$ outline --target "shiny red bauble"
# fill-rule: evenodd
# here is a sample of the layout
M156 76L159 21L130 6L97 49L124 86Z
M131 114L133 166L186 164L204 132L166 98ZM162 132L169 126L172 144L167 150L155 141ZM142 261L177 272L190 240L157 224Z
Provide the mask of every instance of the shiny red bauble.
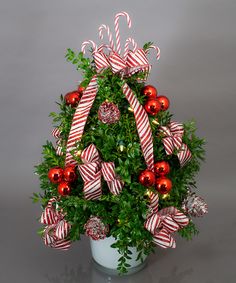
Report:
M161 105L161 110L165 111L166 110L169 108L170 103L169 99L165 96L158 96L157 99L160 103Z
M70 194L71 190L71 188L68 182L62 181L64 182L61 182L58 186L58 193L62 196L66 196Z
M75 181L77 179L77 175L75 171L75 167L73 166L69 166L65 168L64 171L64 180L70 183Z
M60 183L62 181L63 177L63 169L59 167L54 167L50 169L48 173L48 177L51 182L54 183Z
M169 178L163 177L161 177L156 179L156 187L157 191L161 194L166 194L170 192L172 188L172 182Z
M72 107L76 107L80 99L80 93L76 90L71 92L70 92L65 95L64 97L66 104L71 106Z
M163 176L167 175L170 171L170 166L168 162L164 161L158 161L160 162L156 162L154 165L154 171L157 176Z
M155 183L155 174L151 171L147 169L143 171L142 171L139 176L139 182L144 186L149 187L154 185Z
M151 85L146 85L141 91L142 94L148 98L146 99L155 99L157 96L157 91L155 87Z
M78 86L78 91L81 97L81 94L82 96L84 89L85 91L85 87L82 86Z
M156 99L150 99L148 100L147 100L144 106L145 109L147 113L153 115L153 116L157 115L160 110L161 110L161 106L160 102Z

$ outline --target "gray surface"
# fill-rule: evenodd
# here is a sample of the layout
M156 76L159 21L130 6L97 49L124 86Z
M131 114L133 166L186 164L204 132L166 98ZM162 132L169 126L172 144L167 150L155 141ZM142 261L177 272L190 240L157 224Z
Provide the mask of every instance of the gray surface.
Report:
M236 282L236 246L235 242L236 228L235 203L236 199L235 180L235 140L236 40L236 1L213 0L182 1L103 1L21 0L1 0L0 17L0 127L1 131L0 156L1 195L0 200L1 229L0 238L0 283L21 282L47 283L92 282L135 282L182 283L187 282L200 283ZM171 110L175 115L176 120L181 121L195 117L199 128L199 134L207 138L207 161L202 168L198 179L199 193L208 201L210 214L206 217L198 221L201 234L190 243L178 238L176 250L157 250L156 255L150 256L148 266L138 274L124 278L112 278L99 273L91 264L91 258L87 238L76 244L70 251L63 253L46 248L36 234L38 226L35 218L40 215L40 208L31 204L29 197L33 191L39 191L37 178L32 174L32 167L40 158L41 146L50 135L51 124L47 114L57 108L54 102L60 94L72 90L80 78L72 66L63 59L66 47L79 48L84 39L97 39L97 27L102 23L112 25L114 14L123 10L129 12L133 21L133 28L131 32L140 45L149 40L154 40L161 48L161 60L155 65L154 53L152 59L153 67L149 82L155 84L160 92L168 95L172 104ZM123 39L129 35L124 21L121 25Z

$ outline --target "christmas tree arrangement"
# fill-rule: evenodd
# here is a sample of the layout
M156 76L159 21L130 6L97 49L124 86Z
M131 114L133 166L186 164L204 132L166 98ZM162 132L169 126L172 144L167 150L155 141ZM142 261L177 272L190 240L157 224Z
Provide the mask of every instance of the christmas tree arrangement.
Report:
M193 217L199 217L207 212L207 206L203 199L195 194L196 185L194 179L200 168L200 163L204 158L204 140L196 136L196 127L193 121L182 123L175 121L168 110L170 102L167 97L159 94L154 86L145 83L152 68L147 56L152 48L156 53L156 59L160 58L160 50L149 41L140 49L134 39L128 38L125 42L124 51L121 47L119 25L120 18L125 17L129 28L131 27L130 17L125 11L115 15L115 42L108 26L102 24L99 29L99 35L102 40L105 31L108 36L108 44L101 43L98 47L91 39L82 43L82 52L77 53L68 48L66 59L75 65L76 69L83 71L83 80L78 89L60 97L58 113L51 113L53 124L52 136L56 139L52 142L47 141L43 148L43 162L36 166L36 172L39 176L42 192L33 196L34 201L40 201L43 209L40 221L43 225L39 232L47 246L57 249L66 250L84 234L95 240L99 241L111 236L115 238L115 243L111 246L119 251L120 257L117 269L124 274L129 267L130 247L136 247L139 259L154 251L155 245L164 248L176 248L175 232L190 240L198 231L193 221ZM86 47L91 46L89 58L84 57Z

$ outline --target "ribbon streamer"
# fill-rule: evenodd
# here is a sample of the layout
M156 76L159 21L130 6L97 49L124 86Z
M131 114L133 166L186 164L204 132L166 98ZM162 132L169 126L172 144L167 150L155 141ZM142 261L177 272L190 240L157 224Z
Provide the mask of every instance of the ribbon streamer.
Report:
M187 146L187 145L182 142L182 138L184 133L184 129L183 125L177 122L172 122L167 126L162 126L160 127L160 131L164 136L162 139L166 154L169 155L173 154L173 153L175 149L178 151L177 154L181 167L183 167L191 158L191 153Z
M45 228L43 237L45 245L49 246L56 249L67 250L68 250L71 244L71 241L67 239L71 226L64 218L62 211L59 211L54 208L53 203L57 202L56 198L51 198L53 199L50 199L41 216L40 222L47 225Z
M184 227L188 225L189 221L189 218L184 214L174 207L168 207L163 209L156 213L154 213L150 216L147 219L144 224L144 226L153 236L153 242L163 248L174 248L176 247L176 243L174 237L173 239L172 233L173 233Z
M95 145L91 143L91 145L84 149L81 155L81 160L85 163L81 165L78 165L78 169L82 178L84 182L84 186L83 190L85 199L90 200L94 200L99 199L102 194L101 181L102 175L107 184L109 189L112 194L117 195L121 192L123 186L123 182L116 176L115 171L115 166L113 162L101 162L100 157Z

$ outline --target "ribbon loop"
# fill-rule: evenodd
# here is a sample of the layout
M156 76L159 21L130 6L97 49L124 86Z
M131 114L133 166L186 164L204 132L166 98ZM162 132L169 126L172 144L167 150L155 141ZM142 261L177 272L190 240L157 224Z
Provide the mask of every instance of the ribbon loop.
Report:
M162 126L160 127L160 131L164 136L162 139L166 154L169 155L173 154L173 153L175 149L179 152L177 152L177 156L180 162L181 167L183 167L191 158L191 153L186 144L183 143L182 140L184 132L184 128L183 125L177 122L172 121L168 126Z

